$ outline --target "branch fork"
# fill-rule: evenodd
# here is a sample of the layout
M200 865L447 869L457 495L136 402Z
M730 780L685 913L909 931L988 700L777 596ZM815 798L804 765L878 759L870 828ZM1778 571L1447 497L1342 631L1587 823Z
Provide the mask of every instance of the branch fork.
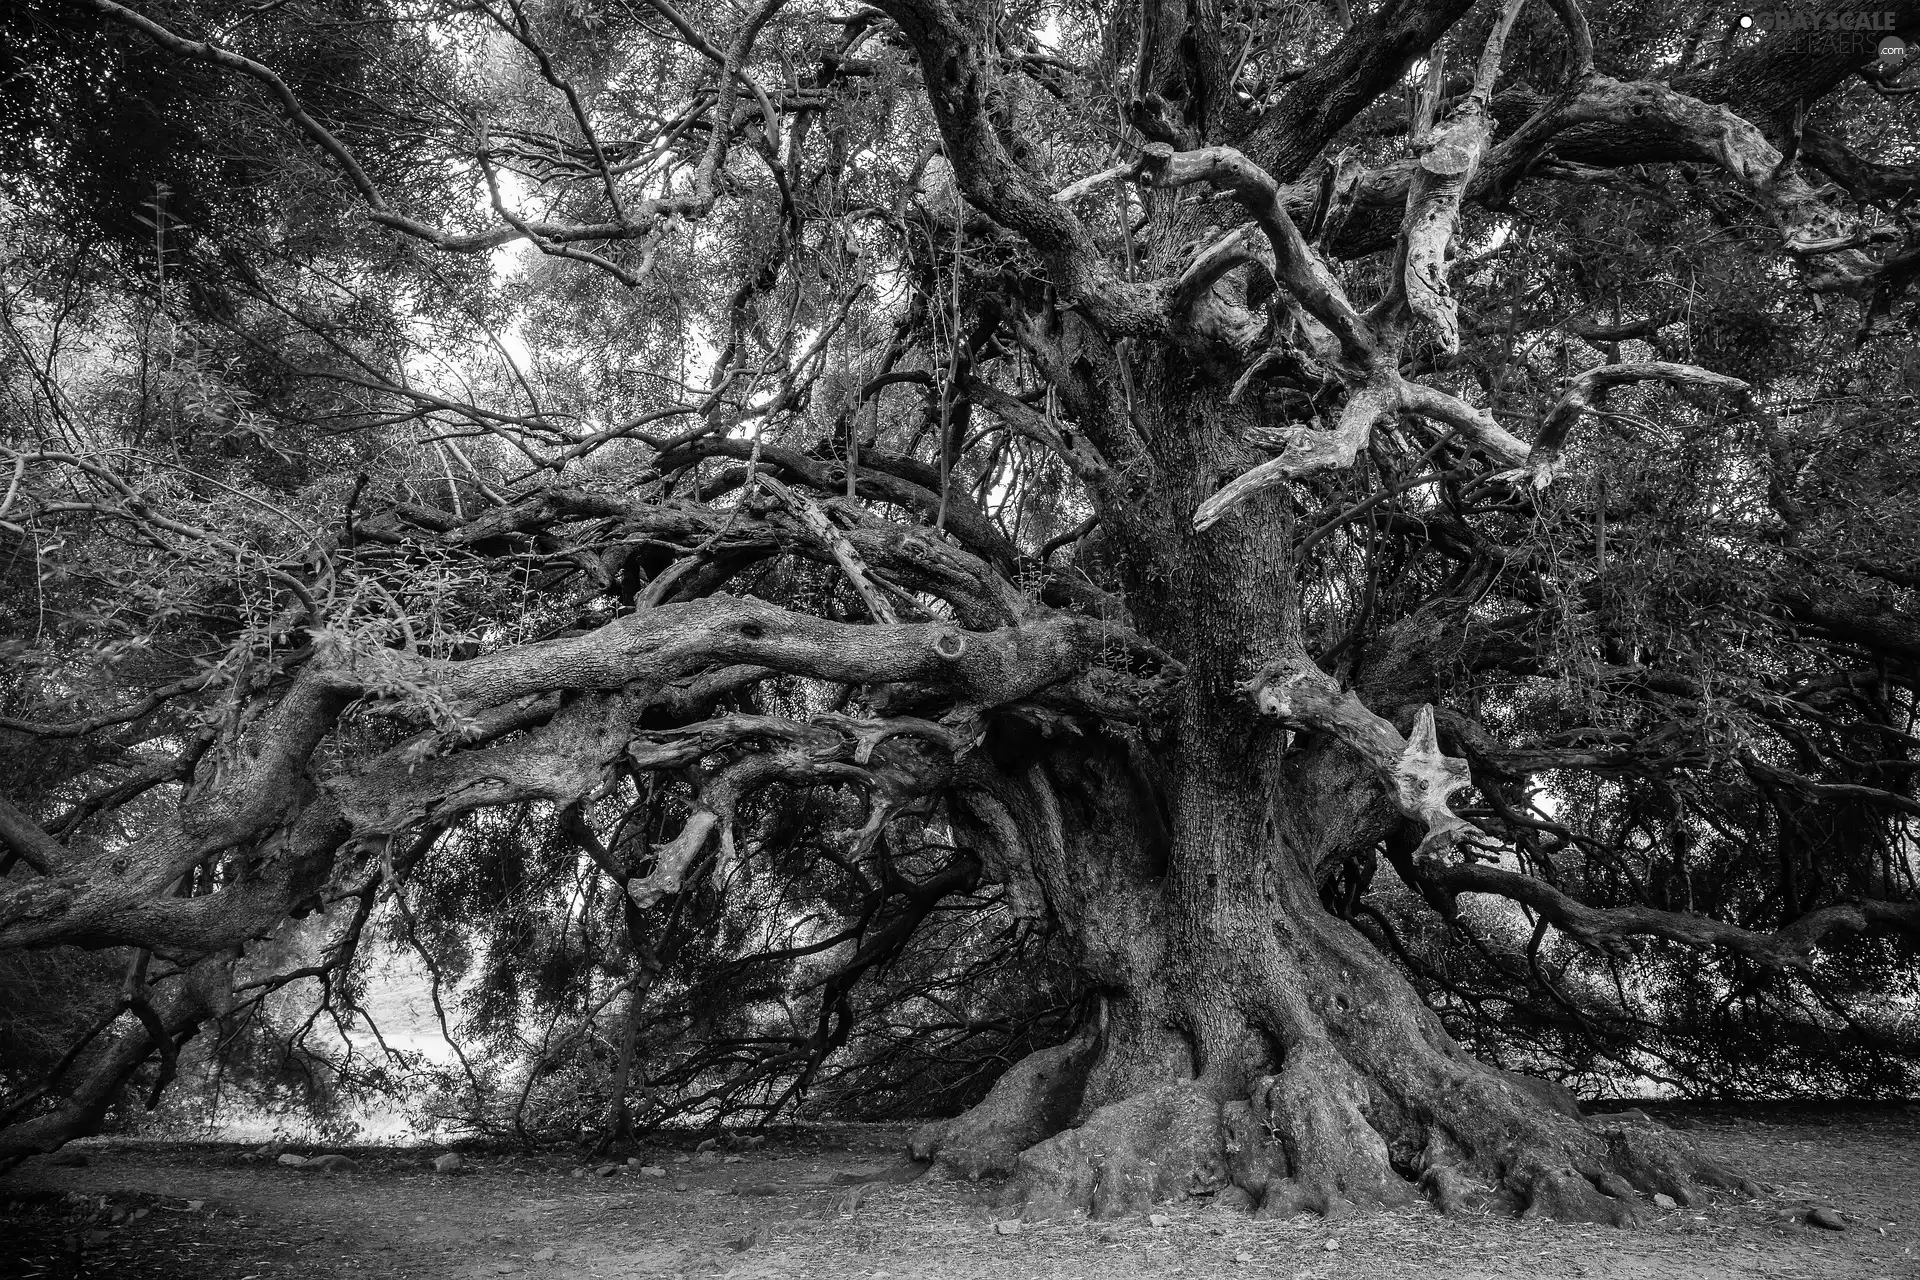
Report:
M1426 834L1414 856L1422 862L1446 867L1464 860L1458 847L1475 828L1450 808L1450 797L1472 783L1468 761L1446 755L1439 747L1432 704L1422 706L1410 736L1402 736L1393 723L1366 707L1351 690L1345 690L1303 652L1296 652L1265 667L1239 690L1251 698L1263 714L1300 729L1327 734L1348 747L1370 765L1402 813L1423 826Z

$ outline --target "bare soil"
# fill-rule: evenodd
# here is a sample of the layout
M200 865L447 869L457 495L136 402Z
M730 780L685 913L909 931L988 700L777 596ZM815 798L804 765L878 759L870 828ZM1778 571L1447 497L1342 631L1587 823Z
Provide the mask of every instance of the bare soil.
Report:
M359 1169L327 1175L291 1169L231 1146L86 1143L86 1167L54 1167L35 1159L0 1181L0 1277L141 1280L469 1279L513 1274L535 1280L656 1277L1118 1280L1149 1276L1329 1280L1611 1277L1651 1280L1920 1277L1920 1106L1649 1106L1648 1110L1692 1134L1713 1156L1770 1188L1759 1201L1728 1196L1669 1211L1646 1205L1639 1228L1613 1229L1418 1209L1345 1218L1257 1221L1191 1204L1164 1207L1165 1221L1027 1223L1003 1234L989 1185L933 1180L902 1158L904 1127L850 1126L785 1137L732 1161L656 1144L638 1154L669 1173L574 1177L581 1156L465 1153L461 1172L439 1175L428 1165L436 1151L346 1148ZM1808 1225L1808 1211L1825 1206L1844 1216L1844 1231Z

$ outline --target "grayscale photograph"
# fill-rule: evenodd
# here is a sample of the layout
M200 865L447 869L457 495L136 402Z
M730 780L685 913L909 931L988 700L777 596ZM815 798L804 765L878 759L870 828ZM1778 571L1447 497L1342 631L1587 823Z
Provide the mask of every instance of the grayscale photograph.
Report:
M0 1280L1920 1280L1920 0L1274 0L0 0Z

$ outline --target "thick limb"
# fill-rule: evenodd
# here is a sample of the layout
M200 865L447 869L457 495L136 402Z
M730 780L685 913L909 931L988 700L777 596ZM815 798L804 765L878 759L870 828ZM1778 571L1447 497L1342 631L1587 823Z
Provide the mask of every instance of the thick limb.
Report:
M231 955L206 959L182 976L137 1026L115 1038L90 1064L82 1081L53 1109L0 1129L0 1173L32 1155L54 1151L72 1139L97 1132L136 1071L158 1053L169 1059L178 1046L195 1034L204 1022L230 1008Z

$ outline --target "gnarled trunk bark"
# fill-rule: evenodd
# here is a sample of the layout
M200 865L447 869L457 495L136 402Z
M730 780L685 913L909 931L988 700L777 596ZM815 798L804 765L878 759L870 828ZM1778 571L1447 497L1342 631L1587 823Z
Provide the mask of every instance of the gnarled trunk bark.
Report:
M1005 1175L1029 1214L1120 1215L1190 1194L1278 1215L1431 1199L1448 1208L1482 1200L1559 1218L1625 1221L1639 1192L1688 1201L1696 1184L1728 1181L1687 1146L1650 1124L1588 1122L1541 1082L1519 1082L1467 1054L1367 938L1323 907L1318 889L1348 859L1365 856L1407 821L1379 774L1329 735L1291 735L1245 696L1248 671L1302 646L1289 506L1261 498L1200 534L1187 524L1213 477L1233 473L1247 419L1198 368L1169 361L1140 383L1151 479L1115 540L1134 625L1187 665L1187 678L1163 722L1122 738L1024 741L997 729L973 763L960 828L1019 909L1051 918L1071 940L1101 1012L1077 1040L1017 1065L977 1109L917 1133L913 1149L967 1176ZM1375 655L1374 713L1390 718L1431 695L1434 661L1416 654Z
M1510 1076L1469 1056L1367 939L1320 904L1315 857L1283 786L1259 786L1259 770L1185 781L1162 823L1137 771L1090 751L1007 770L975 810L985 843L1002 849L1009 829L1024 830L1034 875L1025 889L1043 895L1099 990L1099 1016L1074 1040L1018 1063L977 1109L916 1133L913 1152L967 1176L1010 1176L1009 1193L1034 1218L1074 1212L1109 1218L1190 1196L1267 1215L1330 1214L1427 1198L1447 1209L1485 1203L1558 1218L1627 1222L1640 1194L1665 1193L1686 1204L1699 1184L1733 1183L1678 1138L1643 1121L1588 1121L1547 1085ZM1353 822L1332 803L1324 817ZM1049 873L1074 867L1072 882Z

